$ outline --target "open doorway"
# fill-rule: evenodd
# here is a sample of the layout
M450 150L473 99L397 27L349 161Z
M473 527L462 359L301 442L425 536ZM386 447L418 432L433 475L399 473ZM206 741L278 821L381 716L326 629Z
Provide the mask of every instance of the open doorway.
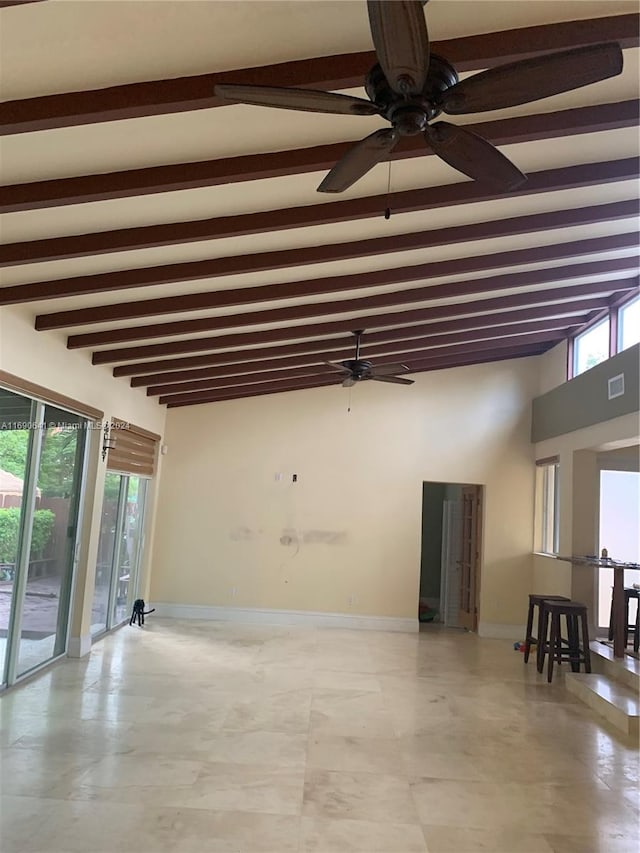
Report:
M471 631L477 631L481 566L482 486L474 484L424 482L422 497L422 531L419 616L421 622L438 621L450 627L464 628Z
M599 549L606 548L610 557L621 562L640 564L640 473L636 471L601 469L600 477ZM606 634L609 625L613 579L613 569L600 569L597 576L598 584L598 628L600 633ZM626 589L640 583L640 570L624 569L624 585ZM637 601L632 598L629 603L629 623L635 625Z

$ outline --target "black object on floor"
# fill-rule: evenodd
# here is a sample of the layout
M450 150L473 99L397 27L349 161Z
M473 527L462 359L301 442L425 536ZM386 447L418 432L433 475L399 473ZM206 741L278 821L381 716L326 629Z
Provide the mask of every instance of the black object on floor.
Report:
M148 611L145 611L145 603L143 599L138 599L134 601L131 617L129 623L130 627L136 621L139 626L144 625L144 617L155 611L155 607Z

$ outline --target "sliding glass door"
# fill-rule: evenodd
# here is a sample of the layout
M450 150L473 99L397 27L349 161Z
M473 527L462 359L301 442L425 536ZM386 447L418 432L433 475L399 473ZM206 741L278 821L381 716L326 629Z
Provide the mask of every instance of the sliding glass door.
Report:
M97 636L127 620L130 615L133 603L138 594L139 572L143 548L143 528L147 480L137 476L108 472L106 476L101 528L92 613L92 636Z
M136 476L128 476L123 491L123 501L124 509L120 531L120 543L115 574L117 585L113 609L113 625L118 624L129 618L134 600L137 596L140 564L142 553L142 540L145 498L147 480Z
M0 388L0 660L3 683L11 683L38 666L64 653L66 648L73 574L74 570L87 430L85 418Z
M31 436L28 426L34 415L35 402L0 388L0 682L6 683L10 630L14 608L14 596L16 585L20 537L24 516L24 506L26 502L25 486L29 467Z
M41 444L36 478L36 509L33 515L30 552L20 630L17 675L23 674L42 663L65 652L74 561L85 434L83 419L76 415L62 412L47 405L44 409L43 428L40 432Z
M106 476L101 519L101 526L98 550L92 611L91 629L92 635L96 636L106 631L110 625L109 612L110 593L117 538L118 520L118 511L122 476L112 472L107 472Z

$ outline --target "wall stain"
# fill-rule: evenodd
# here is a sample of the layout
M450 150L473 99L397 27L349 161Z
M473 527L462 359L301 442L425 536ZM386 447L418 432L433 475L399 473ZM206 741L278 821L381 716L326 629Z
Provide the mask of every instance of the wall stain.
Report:
M305 545L316 545L320 544L331 545L343 545L347 543L348 539L347 532L343 531L323 530L313 529L299 531L292 529L283 530L279 542L284 546L304 544Z
M231 540L236 541L254 541L258 539L262 533L262 531L256 531L246 526L242 526L232 530L229 535Z

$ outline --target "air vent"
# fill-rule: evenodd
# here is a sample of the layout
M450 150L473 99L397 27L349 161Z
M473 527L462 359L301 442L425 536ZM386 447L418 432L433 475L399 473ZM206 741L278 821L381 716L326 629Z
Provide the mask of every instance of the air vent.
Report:
M624 395L625 390L624 385L624 374L620 374L608 379L608 399L611 400Z

